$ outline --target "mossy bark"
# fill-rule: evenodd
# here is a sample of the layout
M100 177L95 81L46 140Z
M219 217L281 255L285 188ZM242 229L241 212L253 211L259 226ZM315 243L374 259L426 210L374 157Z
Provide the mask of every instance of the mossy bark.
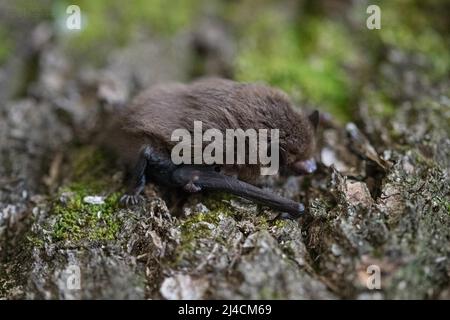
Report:
M125 48L107 49L108 63L100 69L89 63L76 66L66 44L47 37L46 43L32 50L40 61L36 79L26 85L26 94L18 98L11 92L1 91L6 100L0 107L0 297L9 299L20 298L68 299L81 298L187 298L316 299L355 298L365 299L392 298L450 298L450 182L450 96L448 39L437 9L446 4L435 1L422 11L413 3L409 9L390 1L379 2L387 18L403 10L407 13L398 20L388 20L379 32L358 28L366 13L361 5L342 1L343 19L336 18L327 1L301 2L295 5L288 1L282 10L274 1L263 1L256 9L253 2L210 7L223 23L201 22L215 30L216 38L187 23L192 12L188 10L170 19L170 28L158 36L150 35L147 43L130 39ZM120 169L111 157L92 142L106 119L127 103L134 92L142 87L164 81L189 79L194 69L191 62L205 64L196 68L203 73L224 71L240 80L261 80L287 90L298 104L314 105L334 115L324 121L319 131L318 172L311 176L270 179L263 183L273 191L306 203L307 213L297 221L278 220L276 212L225 194L203 194L190 197L183 207L172 208L161 190L152 185L147 186L145 203L130 209L119 208L117 200L122 191ZM380 289L371 287L373 275L371 270L380 270ZM95 34L84 34L83 42L88 48ZM245 27L240 20L242 16L251 17ZM74 275L80 278L79 287L73 283ZM233 35L226 26L241 30ZM156 30L164 26L164 22L156 21Z

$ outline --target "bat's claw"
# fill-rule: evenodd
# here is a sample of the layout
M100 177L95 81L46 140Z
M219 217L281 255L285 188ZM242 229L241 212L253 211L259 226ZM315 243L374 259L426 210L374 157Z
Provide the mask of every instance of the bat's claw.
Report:
M195 193L201 191L202 189L201 187L197 185L193 182L189 182L183 186L183 190L189 193Z
M280 219L284 219L293 220L297 219L302 215L304 214L305 210L304 204L300 203L298 205L298 211L295 213L289 212L283 212L277 217Z
M121 205L127 207L136 205L143 201L144 199L142 196L138 195L134 195L124 194L120 199L119 201Z

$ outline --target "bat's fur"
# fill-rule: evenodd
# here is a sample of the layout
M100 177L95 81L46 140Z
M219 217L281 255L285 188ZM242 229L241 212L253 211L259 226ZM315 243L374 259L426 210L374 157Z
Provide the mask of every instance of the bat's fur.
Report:
M294 110L288 96L281 91L264 85L242 83L221 79L202 79L186 85L177 83L155 86L139 94L124 111L119 121L125 134L114 143L121 143L121 151L129 163L138 153L139 148L144 144L148 144L169 156L171 148L177 143L170 140L173 130L183 128L193 133L193 121L202 121L204 131L211 128L217 129L225 133L225 129L279 129L280 139L280 164L289 166L297 162L311 158L315 148L315 123L306 116ZM237 175L240 179L253 180L259 173L259 165L234 165L224 167L224 172Z

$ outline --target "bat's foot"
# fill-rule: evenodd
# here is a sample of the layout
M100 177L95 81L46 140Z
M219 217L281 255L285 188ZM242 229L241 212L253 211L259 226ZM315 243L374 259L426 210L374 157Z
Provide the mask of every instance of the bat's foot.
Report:
M194 193L198 192L202 190L202 188L191 181L192 182L189 182L183 186L183 190L189 193Z
M282 212L278 217L280 219L296 220L297 219L304 214L305 210L304 204L300 203L298 205L298 211L295 213Z
M119 201L122 206L127 207L136 205L142 202L143 202L144 198L142 196L138 195L134 195L124 194L120 199Z

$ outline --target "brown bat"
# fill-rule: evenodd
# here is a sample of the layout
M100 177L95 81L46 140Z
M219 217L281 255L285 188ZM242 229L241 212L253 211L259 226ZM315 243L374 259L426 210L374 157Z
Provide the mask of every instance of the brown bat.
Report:
M281 91L264 85L243 83L220 79L203 79L187 85L175 83L153 87L137 96L128 108L124 109L118 120L121 133L116 138L110 136L128 168L128 190L121 200L124 204L136 204L146 183L152 181L158 184L180 188L189 193L205 190L219 190L231 193L289 214L294 218L304 212L304 205L282 197L254 186L246 181L252 181L259 175L262 165L259 161L254 164L218 164L208 165L174 164L170 156L172 148L178 143L170 139L175 129L185 129L192 134L194 121L202 121L202 130L215 129L224 132L228 129L262 129L279 129L279 152L280 164L299 174L313 172L317 167L312 157L315 149L315 132L320 117L317 111L308 116L295 112L287 95Z

